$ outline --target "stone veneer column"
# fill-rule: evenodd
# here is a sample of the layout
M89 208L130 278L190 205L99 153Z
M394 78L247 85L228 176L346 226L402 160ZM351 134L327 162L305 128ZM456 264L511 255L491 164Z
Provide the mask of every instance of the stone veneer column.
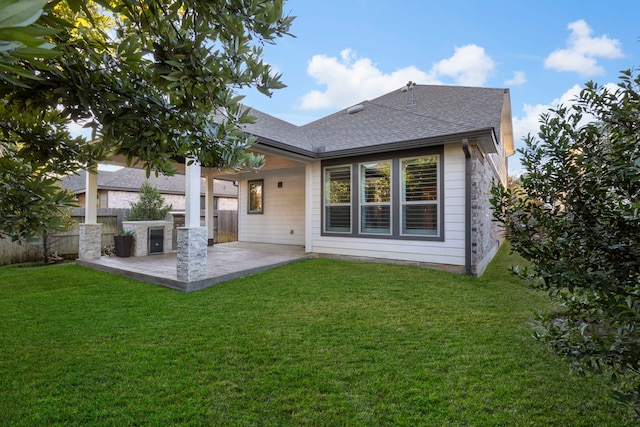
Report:
M205 278L207 269L207 229L203 227L179 227L177 230L177 244L178 248L177 259L177 276L178 280L189 282Z
M98 223L79 223L79 259L90 260L100 259L101 255L102 229L102 224Z

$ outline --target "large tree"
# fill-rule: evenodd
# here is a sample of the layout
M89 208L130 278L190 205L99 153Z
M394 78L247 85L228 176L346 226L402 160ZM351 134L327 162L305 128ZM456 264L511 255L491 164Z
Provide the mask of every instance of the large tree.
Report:
M139 162L149 171L173 173L173 162L196 158L206 167L258 168L263 159L246 154L252 140L242 132L242 125L252 120L241 103L240 88L253 87L267 95L284 86L279 77L263 59L263 46L288 34L293 18L284 14L284 0L0 0L0 170L7 191L0 194L0 233L21 241L45 226L46 219L33 206L35 202L62 209L72 202L50 184L56 178L85 167L93 168L108 155L123 155L129 163ZM92 139L73 135L68 130L72 123L81 123L92 130Z
M640 78L636 72L630 70L622 73L618 88L612 89L589 82L571 106L557 108L542 116L539 137L526 137L524 149L520 150L525 171L521 179L521 189L494 188L495 217L506 227L512 248L532 263L532 271L524 273L559 302L558 311L541 317L537 336L569 359L573 367L582 373L589 371L610 373L616 382L615 396L621 401L629 403L640 416Z

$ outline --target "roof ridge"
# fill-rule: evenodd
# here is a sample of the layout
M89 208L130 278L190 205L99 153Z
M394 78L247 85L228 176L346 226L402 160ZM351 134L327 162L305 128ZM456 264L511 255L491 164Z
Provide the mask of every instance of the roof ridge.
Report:
M425 114L420 114L410 109L409 106L402 108L395 107L390 105L386 105L381 103L376 103L372 101L366 101L362 104L367 103L372 104L381 107L396 111L407 113L414 116L418 117L427 118L436 121L449 124L455 125L458 123L454 121Z

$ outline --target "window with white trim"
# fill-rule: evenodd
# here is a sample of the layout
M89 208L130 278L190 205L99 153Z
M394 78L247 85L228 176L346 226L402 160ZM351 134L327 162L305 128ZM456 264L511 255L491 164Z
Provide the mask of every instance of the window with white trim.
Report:
M351 233L351 165L341 166L326 168L324 175L324 218L325 222L324 227L324 231L344 233Z
M401 160L402 195L401 200L401 235L438 235L439 192L438 181L438 156L428 156Z
M391 161L387 161L369 162L360 164L360 187L359 191L360 195L360 233L391 234Z

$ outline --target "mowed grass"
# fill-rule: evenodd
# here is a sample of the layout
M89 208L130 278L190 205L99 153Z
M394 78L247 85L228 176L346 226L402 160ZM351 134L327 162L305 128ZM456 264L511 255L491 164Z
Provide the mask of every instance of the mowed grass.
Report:
M603 377L581 378L569 373L566 363L533 340L531 324L536 308L549 309L548 299L527 289L505 270L513 260L504 247L485 275L479 279L413 267L317 259L307 260L190 294L145 284L70 264L36 268L0 267L0 426L69 425L382 426L622 426L635 424L608 399L609 386Z

